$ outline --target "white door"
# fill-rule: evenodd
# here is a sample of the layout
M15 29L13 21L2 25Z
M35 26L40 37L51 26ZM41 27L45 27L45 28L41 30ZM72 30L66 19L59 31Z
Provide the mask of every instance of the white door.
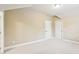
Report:
M55 20L55 38L60 39L62 39L62 21L61 20L57 20L56 22Z
M3 16L4 18L3 13L3 11L0 11L0 46L1 50L0 48L0 53L4 53L4 25L3 22L4 24L3 20L4 22Z
M51 39L52 35L51 28L51 21L50 20L46 20L45 23L45 39Z

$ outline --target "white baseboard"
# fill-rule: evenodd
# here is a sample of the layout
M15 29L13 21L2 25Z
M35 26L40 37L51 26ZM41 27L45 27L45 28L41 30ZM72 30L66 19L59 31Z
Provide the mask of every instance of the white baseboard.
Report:
M29 42L19 44L11 46L6 47L5 50L13 48L19 47L27 45L34 44L40 42L47 40L49 39L39 39L41 40L37 40Z
M62 40L70 43L79 44L79 42L68 39L62 39Z
M63 41L75 44L79 44L79 42L78 42L74 40L68 39L62 38L64 39L60 39L58 40L63 40ZM59 38L54 38L57 39Z

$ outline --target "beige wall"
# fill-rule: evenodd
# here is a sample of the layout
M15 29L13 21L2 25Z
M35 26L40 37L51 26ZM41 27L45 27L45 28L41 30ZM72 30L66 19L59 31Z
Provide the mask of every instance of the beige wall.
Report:
M45 14L31 10L27 9L28 8L24 8L22 9L18 9L5 11L5 21L4 19L5 26L4 24L5 28L5 46L8 46L20 43L29 42L29 41L41 39L41 38L45 36L43 35L44 31L44 21L47 20L51 19L51 17Z
M63 35L65 39L76 40L74 41L79 41L79 17L77 16L71 16L73 17L65 18L63 20L63 29L64 35Z

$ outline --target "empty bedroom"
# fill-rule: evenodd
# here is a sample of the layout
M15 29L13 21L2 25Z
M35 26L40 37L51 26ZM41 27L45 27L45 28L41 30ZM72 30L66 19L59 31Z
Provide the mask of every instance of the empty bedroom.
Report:
M79 4L8 4L10 5L6 4L2 4L4 5L0 5L0 11L3 13L0 13L2 18L0 21L2 22L0 28L1 28L0 31L1 36L2 34L0 44L1 50L0 48L1 52L1 53L8 54L79 54L79 27L78 29L79 21Z

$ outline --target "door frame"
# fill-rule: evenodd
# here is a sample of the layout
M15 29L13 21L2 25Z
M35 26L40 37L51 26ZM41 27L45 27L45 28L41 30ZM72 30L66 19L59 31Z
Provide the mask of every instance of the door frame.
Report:
M1 39L0 37L1 41L1 43L0 41L1 45L1 49L0 49L2 54L3 52L4 54L4 11L0 11L1 22L2 22L1 32L0 36L1 34Z

